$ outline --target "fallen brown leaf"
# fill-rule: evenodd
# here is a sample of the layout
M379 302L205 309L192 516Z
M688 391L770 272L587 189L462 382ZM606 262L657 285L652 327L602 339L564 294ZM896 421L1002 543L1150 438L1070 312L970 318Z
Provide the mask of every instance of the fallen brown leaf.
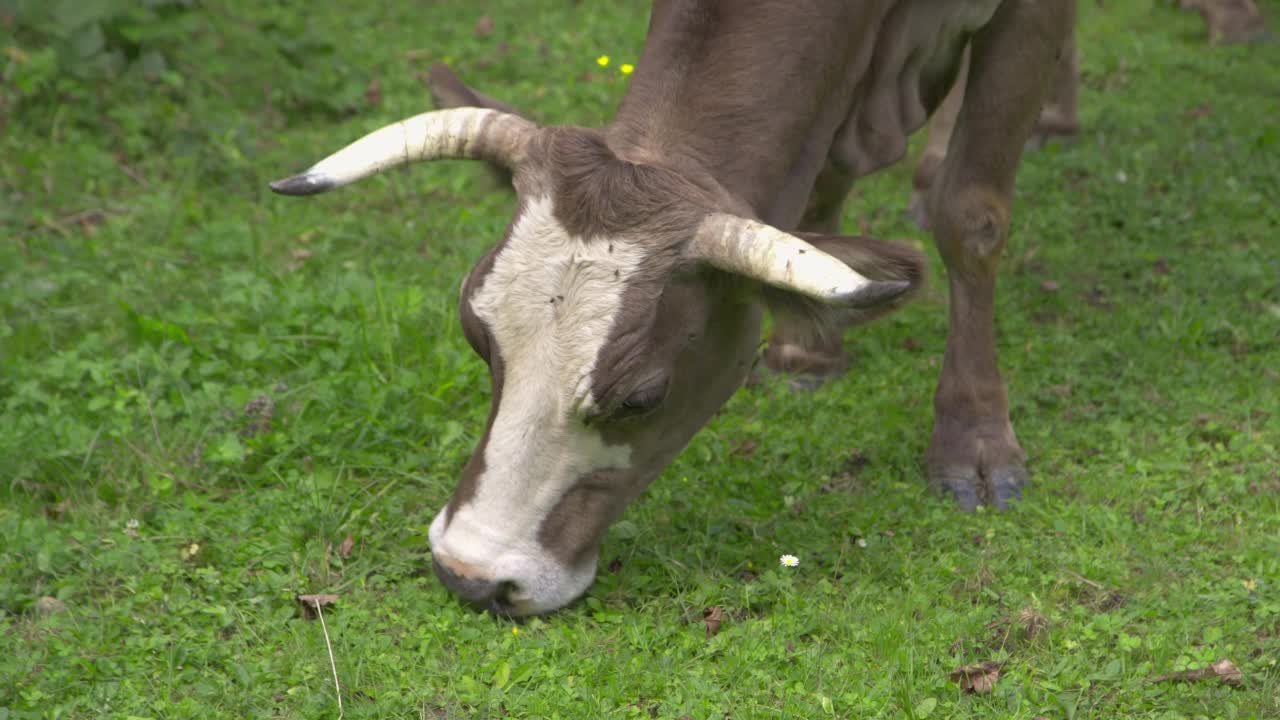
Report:
M731 452L732 455L740 457L749 457L754 454L757 444L755 441L749 439L743 441L736 446Z
M1191 682L1205 680L1217 680L1229 686L1239 686L1243 684L1243 677L1241 672L1229 659L1222 659L1208 666L1171 673L1153 678L1150 682Z
M993 661L985 661L974 665L963 666L952 671L949 676L950 680L959 684L962 690L975 694L986 694L991 692L1000 678L1001 663Z
M485 37L491 35L494 29L494 22L490 16L484 15L479 18L474 28L474 32L477 37Z
M339 596L335 594L305 594L303 595L298 595L296 599L302 610L303 619L309 621L318 618L318 607L333 605L338 600Z
M715 606L704 611L703 617L703 621L706 627L706 638L709 639L720 631L725 614L723 608L719 606Z
M1165 259L1161 258L1155 261L1152 266L1153 272L1160 275L1168 275L1170 271L1169 263Z
M352 536L348 534L337 550L339 557L345 560L349 558L352 552L354 545L354 541Z
M1055 292L1060 289L1060 285L1057 281L1051 280L1045 280L1040 283L1040 287L1047 292Z
M366 89L365 94L366 103L370 106L377 106L381 104L382 100L381 84L380 79L374 77Z

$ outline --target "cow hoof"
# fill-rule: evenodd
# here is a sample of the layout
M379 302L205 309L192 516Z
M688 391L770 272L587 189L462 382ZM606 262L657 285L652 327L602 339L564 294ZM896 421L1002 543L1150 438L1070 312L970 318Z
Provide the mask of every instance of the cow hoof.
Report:
M1019 464L999 467L989 474L988 483L992 507L1001 510L1007 509L1011 502L1022 500L1023 490L1029 479L1029 474L1025 467Z
M936 491L953 498L962 509L967 512L973 512L981 503L981 494L979 493L980 479L977 473L971 468L955 466L940 468L930 472L930 484Z
M1021 499L1029 477L1025 464L1025 456L1007 419L980 421L963 421L943 415L936 418L933 436L926 458L930 487L953 497L964 510L971 511L980 505L1000 510Z
M1027 470L1021 465L1006 465L997 468L985 475L968 466L947 466L930 470L930 485L937 491L954 499L963 511L970 512L982 505L999 510L1007 510L1011 503L1022 499L1023 490L1029 478Z

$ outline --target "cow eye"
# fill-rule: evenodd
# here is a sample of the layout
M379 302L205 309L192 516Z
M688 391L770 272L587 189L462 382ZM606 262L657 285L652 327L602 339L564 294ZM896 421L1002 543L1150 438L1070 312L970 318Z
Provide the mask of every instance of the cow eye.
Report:
M668 389L668 382L664 378L662 381L649 384L634 391L624 399L619 408L618 415L624 417L634 417L650 413L660 407L666 398Z

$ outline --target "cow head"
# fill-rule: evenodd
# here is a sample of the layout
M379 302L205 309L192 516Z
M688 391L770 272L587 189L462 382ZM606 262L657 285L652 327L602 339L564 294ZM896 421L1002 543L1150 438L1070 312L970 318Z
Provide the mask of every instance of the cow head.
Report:
M430 526L434 570L449 589L476 605L513 616L559 609L581 595L593 581L603 532L743 382L758 347L761 297L776 307L826 318L835 309L850 319L882 311L902 300L920 277L921 258L910 248L858 238L823 238L810 242L727 210L735 204L710 178L692 178L654 162L636 163L617 156L599 132L575 128L541 128L511 114L468 108L431 112L378 130L300 174L272 185L277 192L305 195L330 189L406 161L451 157L477 158L511 168L519 204L504 237L462 281L459 306L466 339L491 370L493 389L487 428L449 502Z

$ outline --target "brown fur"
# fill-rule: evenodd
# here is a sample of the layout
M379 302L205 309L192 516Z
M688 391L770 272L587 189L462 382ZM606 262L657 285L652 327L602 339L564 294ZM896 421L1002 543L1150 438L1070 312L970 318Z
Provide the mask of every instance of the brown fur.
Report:
M853 316L687 262L680 251L707 212L730 212L791 230L801 224L823 231L838 228L840 198L853 179L902 156L906 135L923 124L954 76L969 34L974 47L948 156L939 165L928 203L951 288L950 332L935 404L936 422L928 457L931 480L970 508L980 500L1002 506L1016 495L1025 474L995 360L994 289L997 262L1009 230L1013 179L1021 149L1049 86L1072 14L1071 0L1004 0L983 27L973 26L991 7L979 0L943 4L919 0L840 2L833 0L770 0L749 4L717 0L660 0L655 3L646 48L616 118L604 131L553 127L537 132L514 178L518 193L551 193L556 220L571 234L598 242L642 243L646 261L625 282L624 305L596 362L592 393L604 411L594 419L608 444L626 443L634 451L630 470L589 474L566 494L543 522L539 541L569 564L593 553L608 523L670 460L741 382L759 329L758 299L766 299L786 324L833 346L843 322L868 319L894 304ZM902 278L917 285L923 280L923 257L912 248L867 239L819 233L802 237L874 279ZM612 414L627 394L662 375L672 378L669 398L654 414L634 420ZM500 400L501 366L494 359L495 411Z
M614 154L599 131L579 128L551 128L545 133L540 150L549 174L556 217L570 234L588 239L627 236L635 237L658 250L687 238L701 216L710 211L711 199L706 192L679 174L658 166L627 161Z

